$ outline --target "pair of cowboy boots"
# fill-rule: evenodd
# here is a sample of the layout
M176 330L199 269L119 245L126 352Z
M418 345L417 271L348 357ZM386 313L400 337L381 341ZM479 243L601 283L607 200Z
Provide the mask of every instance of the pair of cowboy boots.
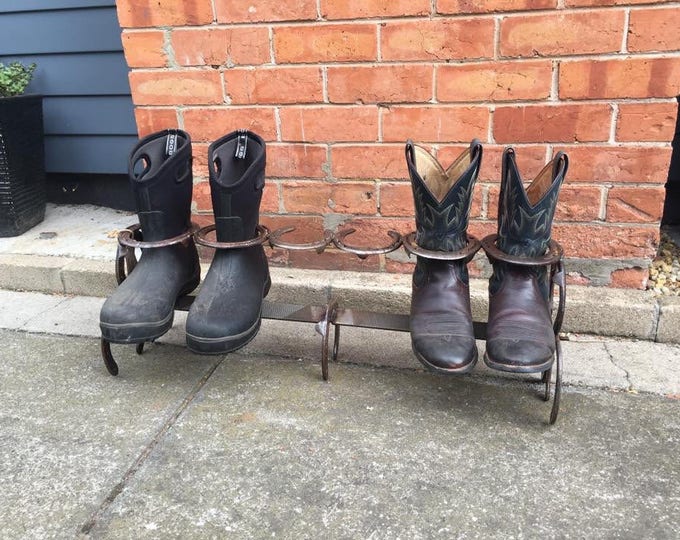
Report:
M143 343L160 337L172 327L176 299L192 292L200 283L200 263L194 240L187 232L193 230L190 219L193 187L191 138L183 130L167 130L144 137L132 150L129 162L129 177L136 203L143 242L161 243L160 247L143 248L140 260L102 307L100 318L102 337L111 343ZM205 354L226 353L242 347L255 337L260 327L262 302L270 287L268 264L262 245L234 249L217 249L208 272L188 315L186 326L187 347L194 352ZM265 143L257 134L245 131L237 131L224 136L211 144L208 150L209 176L217 241L223 243L243 242L255 237L259 218L259 208L265 181ZM187 238L171 245L162 245L183 235Z
M555 341L550 310L551 298L550 277L546 267L519 265L492 259L493 271L489 284L489 312L484 360L489 367L503 371L523 373L544 372L551 367L555 351ZM413 276L410 326L413 351L418 359L433 371L449 373L467 373L473 368L478 358L471 313L467 259L440 260L418 256ZM415 207L416 241L419 247L436 252L460 252L468 243L467 228L474 187L481 166L482 144L476 140L446 169L425 149L409 141L406 145L406 160L412 184ZM512 147L503 152L496 246L503 254L530 259L544 255L548 249L559 190L567 170L567 156L560 152L525 189Z

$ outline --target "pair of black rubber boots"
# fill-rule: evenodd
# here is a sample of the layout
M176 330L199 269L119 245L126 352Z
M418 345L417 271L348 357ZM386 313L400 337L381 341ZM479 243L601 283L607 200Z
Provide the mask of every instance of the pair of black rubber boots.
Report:
M189 134L181 130L167 130L147 136L133 148L129 162L129 176L136 203L143 241L157 243L162 246L143 249L140 260L102 307L100 318L102 337L111 343L143 343L160 337L172 327L176 299L195 290L201 279L198 253L192 236L191 209L193 186L191 140ZM271 287L268 265L262 245L233 249L217 249L207 274L189 311L186 327L187 347L194 352L204 354L220 354L238 349L254 338L260 327L262 302ZM255 238L259 217L259 208L265 181L266 143L257 135L248 131L235 131L213 142L208 149L209 179L215 222L217 243L237 243ZM182 242L163 246L184 235Z
M567 171L568 157L560 151L525 189L512 147L503 152L500 193L498 203L498 232L496 237L488 237L482 243L494 267L489 283L489 309L484 360L489 367L503 371L522 373L545 372L551 368L556 347L551 314L551 288L549 271L546 266L531 264L548 252L559 190ZM473 369L478 357L472 320L467 265L470 257L453 260L441 260L419 256L413 276L410 324L413 350L419 361L432 370L447 373L466 373ZM445 170L427 150L409 141L406 146L406 160L412 184L416 215L416 243L427 250L451 254L460 253L468 242L467 229L474 188L482 161L482 144L476 140ZM498 249L495 258L489 253Z

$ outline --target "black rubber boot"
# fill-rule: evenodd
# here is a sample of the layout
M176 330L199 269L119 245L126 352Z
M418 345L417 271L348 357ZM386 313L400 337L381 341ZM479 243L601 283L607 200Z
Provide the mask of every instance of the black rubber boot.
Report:
M217 249L207 275L197 297L189 311L186 327L187 347L194 352L204 354L218 354L233 351L245 345L254 338L260 327L262 301L269 291L270 279L267 261L262 244L246 248L232 249ZM214 142L209 148L210 187L218 242L238 242L255 238L259 218L259 208L265 181L265 142L257 135L248 131L237 131L229 134Z
M168 331L172 325L176 299L194 290L200 282L200 267L196 248L192 239L188 239L179 244L165 247L142 250L141 258L130 274L104 303L100 316L100 326L103 338L113 343L138 343L153 340ZM145 242L166 240L180 235L190 228L190 209L193 185L191 163L192 159L191 142L188 134L179 130L169 130L150 135L139 142L132 152L129 163L129 176L136 202L143 238Z
M503 371L524 373L543 372L551 367L556 347L550 308L550 277L546 266L522 266L493 260L493 273L489 282L489 315L487 329L485 361L489 367ZM525 189L515 159L515 152L509 148L504 151L499 202L497 249L508 255L530 258L543 256L548 248L551 236L551 230L560 188L564 180L568 166L567 156L560 151L543 169L532 183Z
M417 358L432 371L451 373L464 373L473 369L478 357L472 321L467 266L464 260L435 260L418 256L413 276L410 325L412 348ZM481 164L482 146L476 139L464 153L446 170L423 148L408 142L406 146L406 158L412 184L416 215L416 244L431 251L458 252L467 245L467 228L473 190Z

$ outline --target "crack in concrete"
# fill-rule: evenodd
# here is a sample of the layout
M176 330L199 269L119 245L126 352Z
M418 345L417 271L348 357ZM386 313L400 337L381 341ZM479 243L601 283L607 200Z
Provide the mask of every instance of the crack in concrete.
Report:
M112 488L99 506L77 532L81 535L88 535L97 524L116 499L125 489L150 456L194 399L224 360L224 357L213 364L206 373L200 378L180 404L165 422L147 445L124 474L121 480Z
M630 372L621 366L617 364L613 354L610 350L606 341L603 344L605 351L609 357L610 361L614 367L624 373L628 386L627 391L634 391L635 389L633 383L631 379Z
M73 296L65 297L57 303L45 310L32 316L25 320L23 324L16 329L21 331L30 332L26 328L30 323L39 318L43 317L47 314L55 310L60 306L68 301L72 300Z

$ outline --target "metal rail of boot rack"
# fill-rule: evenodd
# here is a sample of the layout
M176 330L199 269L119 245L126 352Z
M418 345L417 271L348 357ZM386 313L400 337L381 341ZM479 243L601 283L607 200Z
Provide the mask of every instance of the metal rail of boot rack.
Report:
M392 243L383 247L366 248L349 245L345 242L346 237L355 232L354 228L334 232L327 230L319 241L296 244L282 240L283 236L294 231L294 227L281 228L271 232L264 226L258 224L256 237L248 241L228 243L208 240L207 235L216 229L214 224L200 229L195 225L183 234L171 239L155 242L144 242L139 223L119 232L115 268L116 279L119 285L133 269L137 262L135 249L150 249L172 245L185 241L192 236L197 244L216 249L241 249L267 243L273 248L292 250L313 250L320 254L331 244L340 250L354 254L363 259L371 255L385 254L403 247L408 254L436 260L460 260L469 262L481 247L489 259L525 266L546 266L550 268L551 286L551 310L554 314L553 328L556 347L554 367L555 371L554 393L549 422L554 425L558 415L561 395L562 355L559 335L565 311L566 287L562 247L552 239L547 253L541 257L529 258L510 256L500 251L495 245L496 235L487 236L481 242L469 235L468 244L458 252L443 252L426 250L414 244L415 231L403 236L395 231L388 231ZM330 298L326 305L301 305L270 302L264 299L261 318L298 322L315 323L316 330L321 336L321 368L323 381L329 379L329 356L335 362L338 357L341 325L404 332L409 332L409 315L367 311L340 307L337 298ZM101 337L101 352L106 368L111 375L117 375L119 370L111 351L110 342ZM527 382L544 384L543 401L550 401L553 366L542 373L540 379L532 379ZM174 310L188 311L195 297L188 295L178 298ZM487 323L473 321L475 339L485 340ZM555 310L553 304L555 285L558 289L558 303ZM142 354L145 343L137 343L135 352ZM331 352L329 341L331 325L333 329L333 343Z

